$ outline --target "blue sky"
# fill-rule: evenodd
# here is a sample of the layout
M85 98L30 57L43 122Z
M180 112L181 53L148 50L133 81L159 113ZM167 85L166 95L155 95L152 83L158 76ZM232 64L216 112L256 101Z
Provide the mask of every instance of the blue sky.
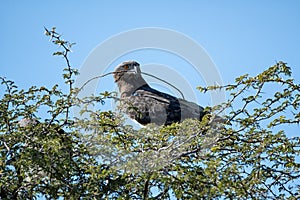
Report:
M49 27L56 26L64 38L77 43L71 56L73 66L79 68L89 54L97 45L113 35L136 28L151 27L160 27L178 31L192 38L205 48L218 68L225 83L232 82L235 77L245 73L256 74L279 60L283 60L293 67L294 76L297 80L300 76L300 61L299 57L300 47L300 2L295 0L257 1L235 1L231 0L223 1L161 1L157 0L149 1L89 1L47 1L16 1L1 1L0 6L1 41L0 51L1 55L0 68L0 75L16 81L20 86L39 85L51 85L55 82L62 82L60 74L63 63L61 59L50 56L56 49L43 34L43 26Z
M156 27L176 31L187 36L202 46L215 64L225 84L232 83L236 77L246 73L255 75L272 65L277 61L283 60L292 67L293 75L297 81L300 77L300 61L299 57L300 47L300 2L296 0L269 0L239 1L235 0L219 1L215 0L207 1L195 0L185 1L181 0L167 1L156 0L148 1L138 1L134 0L122 1L113 0L109 1L60 1L56 0L48 1L0 1L0 23L1 27L0 48L0 75L15 81L22 88L27 88L32 85L45 86L49 87L57 83L63 84L61 73L64 63L61 58L52 56L53 52L58 50L43 33L43 27L51 28L55 26L63 38L76 43L70 56L72 67L80 68L93 50L104 41L113 36L129 30L150 27ZM184 62L177 57L168 55L163 52L147 50L141 52L134 52L113 62L115 64L123 59L137 59L141 64L148 63L160 63L175 69L187 79L195 90L195 86L205 84L203 81L193 77L193 72L185 71ZM210 99L204 96L197 97L197 102L204 106L211 104ZM104 89L116 88L111 77L104 84Z

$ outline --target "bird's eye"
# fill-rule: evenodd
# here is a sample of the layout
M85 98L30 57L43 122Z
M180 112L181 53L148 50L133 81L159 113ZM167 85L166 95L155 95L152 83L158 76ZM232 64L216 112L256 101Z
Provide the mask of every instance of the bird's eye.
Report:
M129 67L130 66L126 65L124 67L125 70L129 69Z

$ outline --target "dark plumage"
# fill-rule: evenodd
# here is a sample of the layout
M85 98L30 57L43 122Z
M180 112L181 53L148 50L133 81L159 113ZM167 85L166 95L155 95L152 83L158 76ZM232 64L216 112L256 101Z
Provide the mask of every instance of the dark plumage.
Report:
M114 73L114 77L115 81L118 85L119 90L120 94L120 105L121 111L127 114L131 118L143 125L154 123L158 125L167 125L171 124L175 122L180 122L187 118L191 118L201 120L205 113L203 107L200 106L192 102L187 101L159 91L151 88L143 78L141 74L140 66L137 62L133 61L126 61L117 66Z

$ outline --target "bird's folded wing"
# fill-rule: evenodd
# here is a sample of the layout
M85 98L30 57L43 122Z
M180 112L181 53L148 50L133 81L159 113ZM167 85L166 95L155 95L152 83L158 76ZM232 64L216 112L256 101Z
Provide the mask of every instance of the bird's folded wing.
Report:
M150 123L154 123L160 125L164 125L167 118L167 109L169 105L169 102L162 98L156 97L149 95L151 96L131 96L124 98L121 99L120 105L121 111L125 113L131 118L135 120L144 125Z
M137 120L140 124L154 123L160 125L183 121L185 119L191 118L196 119L200 119L204 116L203 108L196 104L182 99L179 99L170 95L154 90L149 91L145 90L138 90L134 96L130 96L123 99L122 107L122 111L129 115L130 118Z

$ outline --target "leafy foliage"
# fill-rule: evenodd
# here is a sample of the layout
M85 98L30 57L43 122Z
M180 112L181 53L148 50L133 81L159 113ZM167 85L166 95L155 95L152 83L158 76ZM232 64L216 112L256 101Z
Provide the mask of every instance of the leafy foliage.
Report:
M201 92L221 89L227 91L230 98L223 104L210 109L220 113L225 110L229 113L226 117L232 124L217 125L213 123L213 116L206 115L202 121L187 120L182 123L159 127L150 125L138 130L124 123L124 118L121 114L112 111L92 110L90 104L104 104L108 98L116 98L114 93L107 92L82 99L76 98L81 89L73 88L74 78L79 72L72 68L68 56L73 44L64 41L54 28L45 32L54 44L59 46L63 49L53 54L64 58L66 62L63 77L69 89L66 94L56 84L51 88L33 86L27 90L19 90L15 83L5 78L1 78L2 91L0 105L0 199L32 199L41 196L50 199L62 197L68 199L168 199L172 198L183 199L296 199L300 197L300 173L299 168L300 138L289 136L288 129L299 124L300 118L300 87L291 77L291 70L284 62L279 62L256 76L243 75L237 78L234 84L223 86L198 87ZM80 107L84 117L70 117L70 110L74 107Z

